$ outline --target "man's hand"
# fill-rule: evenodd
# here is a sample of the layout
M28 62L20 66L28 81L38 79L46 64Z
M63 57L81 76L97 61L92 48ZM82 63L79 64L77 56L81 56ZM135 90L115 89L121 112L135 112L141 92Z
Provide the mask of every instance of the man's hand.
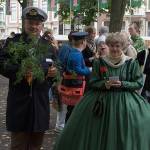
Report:
M48 70L47 77L55 77L57 72L57 68L53 66L49 67Z

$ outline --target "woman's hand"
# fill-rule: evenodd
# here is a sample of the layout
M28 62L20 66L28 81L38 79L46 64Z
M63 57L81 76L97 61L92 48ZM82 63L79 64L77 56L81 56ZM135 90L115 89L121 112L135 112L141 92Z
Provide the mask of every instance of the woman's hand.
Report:
M109 81L111 82L111 86L114 87L121 87L121 81L117 80L118 81L114 80L113 81Z

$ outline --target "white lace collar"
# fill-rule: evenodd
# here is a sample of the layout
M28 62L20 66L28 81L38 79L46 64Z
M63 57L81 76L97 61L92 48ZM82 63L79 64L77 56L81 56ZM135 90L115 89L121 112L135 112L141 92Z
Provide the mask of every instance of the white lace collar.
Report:
M120 57L120 61L117 63L115 59L114 59L108 55L104 57L101 58L106 62L106 63L112 67L117 68L124 64L126 60L128 60L132 58L128 56L126 56L123 52L122 55Z

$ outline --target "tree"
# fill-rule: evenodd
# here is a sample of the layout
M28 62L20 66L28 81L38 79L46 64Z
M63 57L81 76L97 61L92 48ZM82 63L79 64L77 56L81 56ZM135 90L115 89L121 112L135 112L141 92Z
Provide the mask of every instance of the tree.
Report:
M121 30L123 18L125 11L125 10L137 7L140 7L143 1L144 0L131 0L131 2L130 4L130 0L107 0L107 4L106 2L104 6L102 3L102 0L99 0L99 2L100 4L98 8L98 0L89 0L85 3L85 0L78 0L79 2L78 6L76 7L72 7L71 13L72 19L72 20L78 15L80 15L82 19L82 24L86 25L90 25L91 23L92 22L97 21L97 15L101 14L102 13L106 13L110 14L110 22L109 29L110 27L110 32L114 32L119 31ZM57 13L61 16L62 20L67 20L70 16L70 8L69 4L70 0L59 0L60 7Z
M123 19L125 12L125 10L129 10L130 14L131 13L132 15L133 11L132 12L133 8L140 7L142 4L143 0L130 0L132 1L128 0L111 0L110 15L110 21L109 30L110 32L114 32L121 31Z
M123 18L124 15L127 2L127 0L113 0L111 1L110 16L110 20L109 31L112 32L121 31L122 26Z

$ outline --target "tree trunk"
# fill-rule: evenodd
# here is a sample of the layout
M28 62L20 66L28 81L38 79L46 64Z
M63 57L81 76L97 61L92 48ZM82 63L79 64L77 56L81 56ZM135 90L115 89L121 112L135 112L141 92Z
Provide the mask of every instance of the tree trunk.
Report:
M109 32L120 32L122 27L123 17L124 17L125 9L127 2L127 0L112 0L111 3L110 21L109 28Z

